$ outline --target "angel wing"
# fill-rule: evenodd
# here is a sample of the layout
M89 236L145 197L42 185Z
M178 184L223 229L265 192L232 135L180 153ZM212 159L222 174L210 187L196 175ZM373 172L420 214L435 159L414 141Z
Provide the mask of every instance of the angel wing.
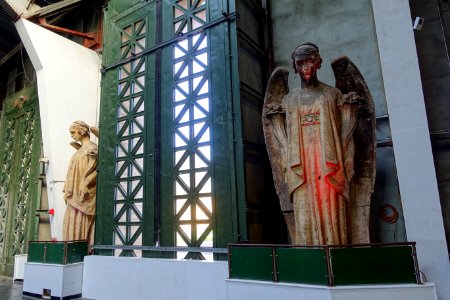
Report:
M331 63L336 79L336 86L344 95L357 94L358 102L360 103L356 118L356 125L353 133L354 155L353 163L354 169L353 177L350 183L350 193L349 206L351 229L351 240L353 244L370 242L369 229L370 201L374 187L376 167L376 137L375 110L373 100L364 78L358 69L348 57L344 56L336 59Z
M293 212L293 205L290 199L285 179L286 171L286 155L287 147L286 122L286 113L281 103L285 95L289 93L288 79L289 71L285 68L276 68L273 72L269 80L264 100L262 121L266 146L271 164L273 177L277 194L280 201L281 211L283 212L291 239L294 237L295 227L295 222Z

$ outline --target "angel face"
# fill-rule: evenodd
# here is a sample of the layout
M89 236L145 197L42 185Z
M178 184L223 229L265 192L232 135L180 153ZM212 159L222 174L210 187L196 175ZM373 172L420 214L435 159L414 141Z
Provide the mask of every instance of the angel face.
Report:
M316 76L317 72L317 71L320 67L320 62L314 54L312 54L307 57L303 59L295 59L295 67L297 72L299 73L300 77L306 81L309 81Z
M71 126L69 129L71 136L75 141L79 141L80 140L82 136L80 132L75 126Z

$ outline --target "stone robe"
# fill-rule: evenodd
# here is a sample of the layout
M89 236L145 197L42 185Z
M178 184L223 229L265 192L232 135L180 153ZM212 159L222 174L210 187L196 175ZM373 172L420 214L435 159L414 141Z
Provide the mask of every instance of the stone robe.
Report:
M94 218L96 202L96 188L98 149L96 143L89 142L76 151L73 155L70 162L64 187L64 198L67 204L63 227L63 240L74 240L87 239L91 246L93 242L94 230Z
M353 147L352 132L355 126L357 105L343 101L343 96L338 89L319 83L318 87L308 87L309 91L297 88L285 96L282 103L286 112L287 150L287 161L286 180L288 192L294 204L294 209L296 233L294 243L310 245L339 244L345 244L348 240L347 224L348 220L346 208L349 197L349 186L353 173ZM309 101L305 103L304 99L309 97ZM311 92L310 96L304 95Z

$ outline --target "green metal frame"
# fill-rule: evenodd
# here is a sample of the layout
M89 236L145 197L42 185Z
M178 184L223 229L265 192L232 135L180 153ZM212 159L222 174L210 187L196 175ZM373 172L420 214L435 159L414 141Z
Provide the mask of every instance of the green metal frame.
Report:
M148 71L154 64L152 57L147 56L129 63L105 73L103 77L102 99L100 117L100 124L102 132L100 143L99 181L98 188L96 239L97 244L113 244L113 231L116 239L115 243L121 245L143 245L151 243L150 233L153 229L153 206L151 201L143 201L151 197L152 181L145 170L151 169L153 163L147 149L152 149L152 124L147 120L152 118L152 107L148 106L149 89L152 85L149 81ZM136 9L133 13L122 16L110 16L108 9L105 13L107 25L105 29L104 65L132 56L149 46L154 38L154 29L149 24L149 19L154 16L154 3ZM117 255L134 256L134 251L124 250ZM111 251L101 250L99 254L112 255ZM140 39L145 38L145 43Z
M137 20L146 19L146 53L128 58L133 60L145 59L145 86L142 93L145 103L144 120L144 176L142 180L144 189L142 216L138 225L142 233L141 246L153 246L158 240L161 246L177 246L176 232L180 233L180 225L188 224L195 226L196 222L180 220L183 213L189 209L195 218L195 205L200 205L198 192L190 191L187 203L177 213L176 206L175 184L183 174L174 160L174 133L178 132L180 124L174 118L174 86L179 74L174 76L174 45L184 38L174 30L174 23L184 18L189 26L194 18L200 26L208 27L200 34L207 39L207 49L193 54L193 44L185 56L191 64L195 59L195 54L208 53L208 64L202 74L209 81L209 110L206 116L203 131L209 126L210 132L211 162L202 170L211 176L213 214L209 216L206 207L200 208L210 220L201 222L209 224L205 234L198 237L195 231L181 237L189 247L199 247L210 230L213 229L213 247L225 247L228 243L246 239L245 198L243 175L243 163L235 157L242 155L240 131L238 127L240 122L235 120L235 95L237 83L232 83L233 69L237 67L237 62L230 54L237 51L230 38L235 21L226 20L208 28L210 23L224 18L223 12L232 13L228 1L206 1L206 19L192 16L201 11L202 0L187 0L135 2L118 0L110 1L105 11L104 52L103 64L106 68L103 75L100 119L101 135L99 145L100 153L98 185L96 235L97 254L112 255L114 251L102 249L100 245L139 245L130 240L121 240L119 244L113 241L113 232L118 225L127 227L133 224L126 220L119 225L114 190L119 180L116 170L116 148L119 141L117 131L118 122L117 107L123 96L117 92L120 84L119 71L128 61L122 63L120 49L123 45L120 32ZM175 257L175 253L144 253L143 256ZM137 255L135 250L118 250L115 255ZM172 39L178 39L153 51L147 51ZM124 200L126 206L135 201L133 195ZM189 254L190 258L202 258L201 254ZM186 40L190 39L189 31L193 27L187 27ZM194 120L191 127L201 121ZM193 79L199 75L190 73ZM196 150L190 146L190 150L193 154ZM174 17L174 6L178 9ZM128 159L134 159L132 154Z
M374 244L313 246L253 244L229 244L229 277L235 279L244 279L334 286L347 285L421 283L419 266L414 242L404 243Z
M47 241L30 241L28 245L28 262L38 263L57 264L63 265L81 262L84 260L84 256L88 255L88 245L86 240L81 240L77 241L65 241L61 242Z
M5 100L5 113L2 118L0 129L0 139L5 146L0 152L0 260L0 274L11 275L13 271L14 255L27 253L27 241L33 238L36 234L36 221L35 213L40 198L38 185L39 179L39 159L41 151L41 144L39 114L37 95L37 88L34 83Z

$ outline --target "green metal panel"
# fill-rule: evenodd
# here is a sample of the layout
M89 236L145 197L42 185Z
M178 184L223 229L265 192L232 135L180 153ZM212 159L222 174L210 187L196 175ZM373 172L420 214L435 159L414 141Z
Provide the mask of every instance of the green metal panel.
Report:
M84 259L84 255L85 257L88 253L88 246L87 242L83 242L79 241L80 242L67 242L67 249L66 256L67 258L66 263L69 264L73 263L82 262Z
M31 241L29 245L28 262L41 263L54 264L58 264L62 265L75 263L84 261L84 256L88 255L88 246L86 241L55 242L51 241Z
M340 248L330 249L330 252L335 285L375 284L406 283L416 283L416 277L411 246L391 246L389 247L355 248Z
M277 273L279 282L286 282L310 284L324 285L328 285L328 275L326 257L326 250L324 249L302 248L304 249L296 248L277 248L276 251Z
M27 243L36 233L36 222L35 213L39 198L38 192L39 158L41 151L41 144L37 89L35 84L31 84L5 100L5 111L0 128L1 143L5 145L0 151L0 274L13 275L14 255L27 253Z
M64 243L57 242L55 243L46 243L46 252L45 259L44 263L53 264L65 264L65 252L66 248Z
M28 253L27 260L28 262L39 263L44 263L45 261L45 254L46 248L45 250L46 243L44 242L32 242L34 243L29 243Z
M222 247L231 242L247 241L247 226L245 216L245 199L243 173L240 162L241 158L235 149L241 141L235 128L236 111L234 107L235 95L232 87L238 82L233 82L234 68L235 57L232 51L232 37L235 33L235 18L210 29L210 37L211 45L219 45L211 48L211 77L214 102L213 123L215 137L213 146L215 159L214 170L217 179L215 187L216 199L216 211L218 212L216 220L216 242L218 246ZM210 6L210 15L213 20L219 18L223 11L229 14L235 12L232 1L211 1Z
M229 170L233 177L232 187L235 191L233 194L233 208L235 212L233 212L233 221L237 226L233 229L238 236L238 241L248 241L248 234L246 212L246 204L244 158L242 128L242 119L240 105L239 80L239 66L238 61L239 55L238 50L237 25L237 20L233 20L227 27L225 32L228 43L226 51L230 53L228 64L229 79L227 81L227 87L229 91L228 99L230 108L228 113L231 114L228 119L228 139L233 140L233 147L229 155L233 162L231 166L234 170ZM236 12L236 0L228 1L228 13Z
M230 278L237 279L247 279L269 281L274 281L273 266L273 254L272 247L232 247L230 250Z

